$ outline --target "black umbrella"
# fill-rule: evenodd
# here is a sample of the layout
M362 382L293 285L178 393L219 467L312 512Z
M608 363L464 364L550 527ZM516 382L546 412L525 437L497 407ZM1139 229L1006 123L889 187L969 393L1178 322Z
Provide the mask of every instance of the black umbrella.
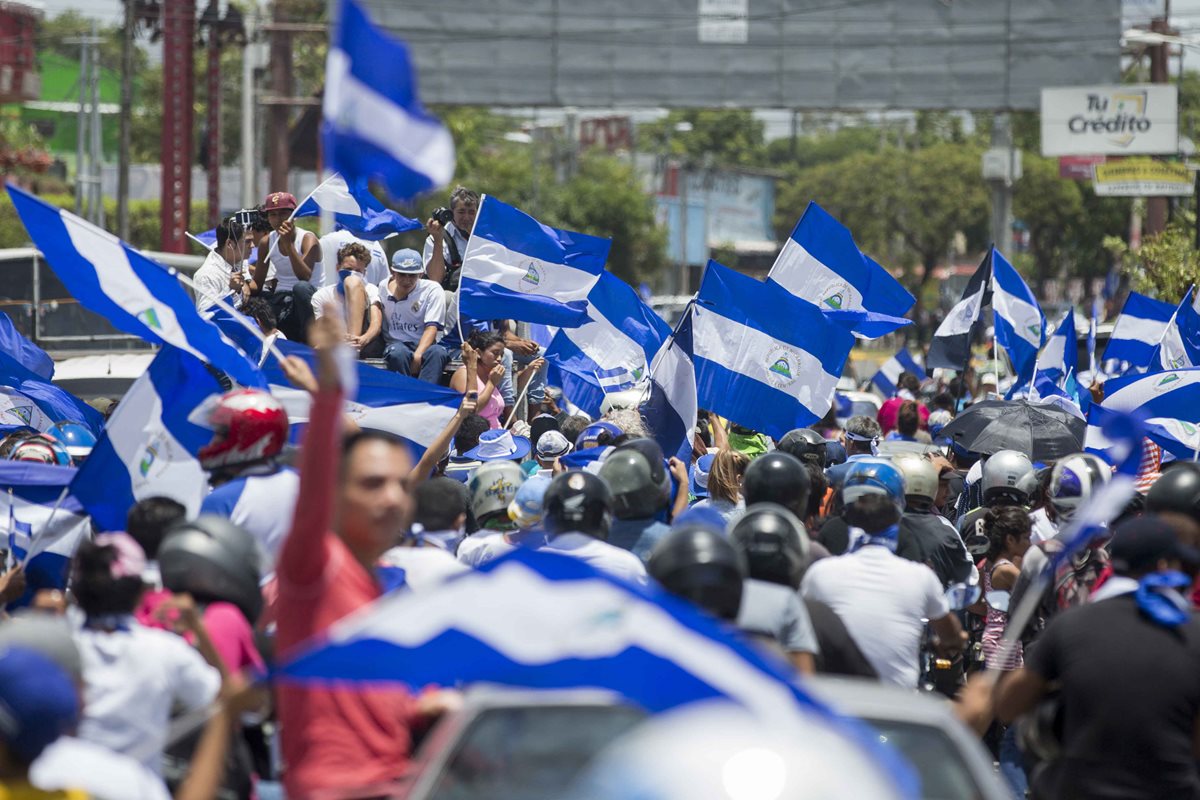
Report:
M1033 461L1052 461L1082 450L1087 425L1085 420L1075 416L1057 406L1049 404L1031 404L1023 400L1016 401L988 400L970 406L942 429L939 436L948 438L967 450L989 455L1002 450L1014 450L1027 454Z

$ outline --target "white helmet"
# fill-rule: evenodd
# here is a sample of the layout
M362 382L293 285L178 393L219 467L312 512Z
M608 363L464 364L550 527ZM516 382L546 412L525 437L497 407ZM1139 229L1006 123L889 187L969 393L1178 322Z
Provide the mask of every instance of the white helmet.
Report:
M1057 462L1052 469L1049 487L1049 499L1060 522L1070 520L1076 510L1089 500L1097 490L1111 479L1112 469L1103 461L1093 454L1080 453L1069 456Z
M1013 450L1001 450L991 455L982 466L981 488L984 505L1008 504L1013 505L1026 505L1037 487L1037 478L1036 471L1029 457L1021 452Z
M900 470L904 478L906 498L916 498L919 506L923 500L926 506L930 505L936 496L938 488L938 476L931 462L924 457L914 454L903 454L893 457L893 461ZM913 505L910 499L908 506Z
M467 488L470 496L471 510L476 520L481 523L489 516L501 512L504 520L509 521L508 510L510 505L514 500L518 490L526 478L524 471L513 461L493 461L484 463L476 470L468 481Z

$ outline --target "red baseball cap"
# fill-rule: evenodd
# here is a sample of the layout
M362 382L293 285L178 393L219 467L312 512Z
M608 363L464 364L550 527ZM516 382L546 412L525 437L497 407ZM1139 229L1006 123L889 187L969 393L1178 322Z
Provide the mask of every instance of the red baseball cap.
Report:
M264 202L264 212L268 212L276 210L293 210L297 208L298 203L296 198L293 194L286 192L273 192L268 194Z

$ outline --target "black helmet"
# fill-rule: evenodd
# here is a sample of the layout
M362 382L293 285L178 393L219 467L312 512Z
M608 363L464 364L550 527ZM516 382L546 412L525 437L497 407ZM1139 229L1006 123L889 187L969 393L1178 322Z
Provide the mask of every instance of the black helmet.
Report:
M174 526L166 534L158 552L158 559L163 585L172 592L188 592L201 601L225 601L237 606L252 624L261 612L263 600L260 588L260 557L256 541L246 530L224 517L213 514L205 514Z
M743 478L742 491L747 506L759 503L776 503L791 509L806 509L811 488L811 481L807 470L797 458L789 454L776 451L759 457L750 463Z
M580 532L601 540L607 540L611 520L613 504L612 494L604 481L595 475L579 470L571 470L556 476L546 490L543 500L544 511L543 524L550 534Z
M827 440L817 432L809 428L800 428L787 432L777 445L777 452L787 453L802 461L810 461L822 469L827 468L828 453Z
M614 515L619 519L627 519L649 517L666 508L670 499L670 481L663 464L661 449L651 440L639 439L616 448L603 460L598 473L612 491ZM649 455L641 442L648 442L655 446ZM657 451L657 458L653 457L653 451Z
M1146 511L1150 513L1175 512L1188 515L1200 523L1200 465L1192 462L1176 462L1163 472L1150 488L1146 496Z
M729 533L733 546L745 556L751 578L797 588L809 561L809 538L801 522L785 507L772 503L762 503L749 507Z
M691 602L720 619L736 620L740 606L746 572L745 561L740 553L720 534L705 526L685 525L673 531L656 545L647 564L648 572L668 591Z

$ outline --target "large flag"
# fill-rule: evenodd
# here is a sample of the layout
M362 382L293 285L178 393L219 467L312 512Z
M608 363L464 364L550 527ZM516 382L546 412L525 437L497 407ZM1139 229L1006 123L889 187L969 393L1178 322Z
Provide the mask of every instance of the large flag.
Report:
M611 273L604 271L588 296L588 322L577 328L562 328L555 333L545 350L545 359L559 370L560 385L568 399L592 417L598 417L604 396L609 393L644 386L650 362L670 333L670 328L637 294L629 285Z
M928 368L942 368L961 371L967 367L971 352L971 336L973 328L980 318L983 308L992 305L991 277L992 259L990 250L969 280L960 299L948 313L934 333L925 362Z
M830 409L836 386L855 340L852 334L825 317L817 307L796 297L774 282L760 282L709 260L693 311L693 348L699 405L749 428L779 438L792 429L807 426L822 418Z
M80 422L98 436L103 425L103 416L80 399L31 371L7 352L0 350L0 430L22 427L32 427L40 431L47 431L57 422Z
M1170 370L1196 366L1200 366L1200 312L1196 307L1195 286L1189 290L1166 325L1161 339L1148 364L1149 371Z
M352 0L341 0L327 59L323 107L323 153L329 167L342 174L351 185L362 179L378 179L393 198L405 200L448 183L453 178L455 167L454 143L448 130L422 107L417 94L417 79L406 45L376 29L358 4Z
M459 292L460 313L474 319L509 319L565 327L578 327L588 322L587 298L603 271L612 240L548 227L520 211L489 196L484 196L464 255Z
M654 714L703 700L725 699L752 712L765 722L787 724L802 721L821 726L832 736L842 737L887 771L903 797L918 795L914 772L889 748L809 694L780 660L769 660L690 604L656 587L641 587L613 578L583 561L550 553L521 549L423 593L397 592L384 596L371 607L338 622L308 648L285 659L274 674L283 683L403 684L417 690L428 685L445 686L479 683L539 689L602 688Z
M199 315L192 300L172 271L157 264L106 231L70 213L54 207L10 184L7 190L31 238L72 296L88 309L105 317L117 328L156 344L171 344L224 371L242 385L259 386L262 380L254 365L208 321Z
M8 315L0 310L0 352L8 355L38 377L49 382L53 377L55 366L51 356L19 332Z
M77 472L76 468L25 462L0 461L0 523L6 531L7 547L14 563L24 563L27 582L26 594L13 605L25 605L39 589L64 589L69 573L70 562L79 543L89 535L88 519L78 500L69 494L69 487Z
M72 491L102 531L124 530L128 510L136 501L152 496L167 496L185 505L189 517L196 515L208 490L207 477L195 454L212 439L212 431L191 422L188 416L211 396L223 393L218 382L199 360L176 348L165 345L151 363L149 369L132 384L106 425L105 430L72 484Z
M1095 418L1103 419L1114 413L1137 413L1144 421L1147 437L1178 458L1193 460L1200 441L1200 367L1192 367L1140 375L1135 374L1111 379L1105 384L1105 398L1100 411L1095 403L1089 411L1088 449L1099 452L1106 451L1109 446L1099 435Z
M656 440L668 456L675 456L686 464L690 463L698 411L696 372L693 357L693 317L690 307L685 312L672 335L664 342L652 360L649 396L640 409Z
M768 274L768 280L777 283L793 294L825 310L869 312L853 329L865 338L877 338L912 322L903 318L916 300L890 273L859 250L849 230L814 202L810 202Z
M907 349L902 347L894 356L882 364L879 370L872 379L872 383L887 397L895 395L900 375L905 372L911 373L921 380L926 379L926 372Z
M1038 359L1038 372L1044 374L1049 381L1060 386L1069 374L1078 374L1078 346L1075 325L1074 309L1072 306L1053 333L1047 338L1046 343Z
M1104 361L1124 361L1143 369L1150 364L1153 352L1165 333L1167 325L1175 313L1175 306L1135 292L1130 292L1117 319L1102 357Z
M293 213L293 217L319 216L323 211L332 214L336 224L361 239L374 241L381 240L391 235L423 228L419 221L405 217L394 211L386 208L370 191L366 177L360 177L350 184L339 174L334 174L317 186Z
M1013 366L1017 383L1031 382L1039 351L1046 340L1046 320L1032 291L1018 273L998 250L991 248L993 284L992 302L996 343L1005 349Z

